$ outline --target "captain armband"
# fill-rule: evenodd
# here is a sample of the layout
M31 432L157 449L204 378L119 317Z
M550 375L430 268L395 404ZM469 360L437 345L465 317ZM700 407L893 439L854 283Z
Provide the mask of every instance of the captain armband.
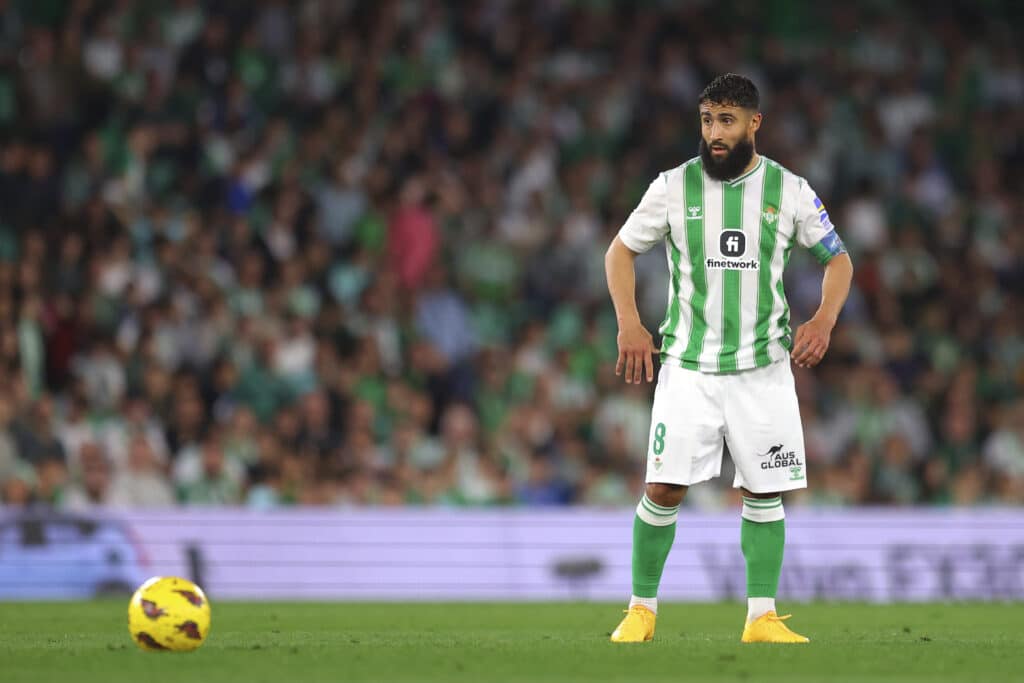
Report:
M813 255L821 265L827 264L831 259L840 254L847 253L846 247L836 231L834 230L828 233L815 245L810 250Z

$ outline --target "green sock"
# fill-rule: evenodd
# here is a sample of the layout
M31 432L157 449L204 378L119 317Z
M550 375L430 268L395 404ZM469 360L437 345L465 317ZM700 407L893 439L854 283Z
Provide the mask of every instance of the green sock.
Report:
M785 519L766 522L755 522L743 517L741 525L741 548L746 561L747 575L747 597L776 597L783 558L785 539Z
M665 563L674 540L678 507L668 508L654 504L645 495L637 509L633 530L632 569L633 596L644 598L652 598L656 597Z

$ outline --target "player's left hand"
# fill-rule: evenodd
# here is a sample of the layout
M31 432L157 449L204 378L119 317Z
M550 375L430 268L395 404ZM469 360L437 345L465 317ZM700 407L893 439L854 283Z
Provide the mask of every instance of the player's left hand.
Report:
M813 367L820 363L829 347L831 332L835 324L816 317L799 326L795 333L793 350L791 356L793 361L798 367L807 368Z

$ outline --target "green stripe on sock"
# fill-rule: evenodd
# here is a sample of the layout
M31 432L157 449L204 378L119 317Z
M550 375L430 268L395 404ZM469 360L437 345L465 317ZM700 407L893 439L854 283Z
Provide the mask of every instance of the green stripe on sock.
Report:
M744 504L750 507L766 509L776 508L782 505L782 501L781 498L774 499L754 500L744 498Z
M747 597L776 597L783 559L785 540L785 520L770 522L754 522L744 518L741 522L741 548L746 562L747 574Z
M636 515L634 519L632 557L632 593L638 597L651 598L656 596L667 557L674 541L676 522L663 526L656 526L649 524Z

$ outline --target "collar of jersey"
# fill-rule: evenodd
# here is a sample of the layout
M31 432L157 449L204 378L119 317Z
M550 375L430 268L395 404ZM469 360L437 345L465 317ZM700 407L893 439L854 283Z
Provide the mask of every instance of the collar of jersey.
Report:
M734 185L741 182L750 177L761 169L764 164L764 156L759 154L759 159L757 165L752 169L746 173L736 178L725 182L730 185Z

